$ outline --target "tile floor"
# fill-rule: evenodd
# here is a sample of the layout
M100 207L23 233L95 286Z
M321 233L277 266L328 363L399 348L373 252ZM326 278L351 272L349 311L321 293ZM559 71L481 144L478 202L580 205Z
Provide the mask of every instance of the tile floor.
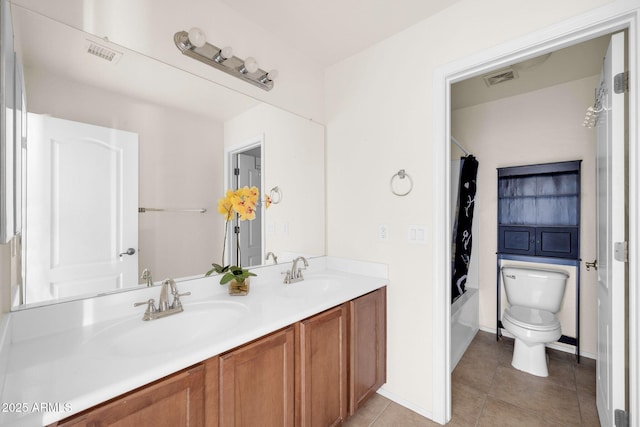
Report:
M595 361L583 357L580 364L576 364L574 355L549 349L549 377L541 378L521 372L510 366L513 349L513 340L506 338L497 343L494 334L480 331L455 369L452 378L452 419L447 426L457 427L504 426L599 426L595 400ZM440 425L377 394L343 425L349 427L431 427Z

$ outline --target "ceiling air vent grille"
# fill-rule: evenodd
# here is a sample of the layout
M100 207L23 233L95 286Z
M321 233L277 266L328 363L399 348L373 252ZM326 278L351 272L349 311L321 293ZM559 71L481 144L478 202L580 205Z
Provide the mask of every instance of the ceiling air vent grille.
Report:
M507 68L509 69L504 69L485 76L483 78L488 87L492 86L512 80L518 78L517 72L511 68Z
M87 40L88 43L86 49L87 53L103 59L111 63L117 63L121 57L122 53L101 45L91 41Z

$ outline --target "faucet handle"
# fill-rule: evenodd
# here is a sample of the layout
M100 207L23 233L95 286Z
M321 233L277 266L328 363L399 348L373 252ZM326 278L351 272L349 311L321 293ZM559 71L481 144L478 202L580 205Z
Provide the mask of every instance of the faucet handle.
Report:
M145 268L143 271L141 276L140 279L145 280L146 280L146 286L149 287L153 285L153 281L151 272L149 269Z
M180 297L184 296L188 296L191 295L191 292L179 293L176 291L173 295L174 298L171 307L174 308L178 308L182 306L180 299Z
M134 303L134 307L136 307L142 305L147 304L147 313L152 313L157 311L156 307L155 306L155 301L154 299L150 299L147 301Z
M291 282L291 271L289 270L285 271L280 273L283 274L285 274L285 277L283 283L286 284L290 284Z

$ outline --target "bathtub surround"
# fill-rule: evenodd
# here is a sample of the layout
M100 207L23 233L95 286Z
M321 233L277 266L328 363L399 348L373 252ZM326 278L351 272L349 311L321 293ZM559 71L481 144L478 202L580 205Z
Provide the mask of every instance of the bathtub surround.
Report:
M479 324L479 293L478 288L467 288L465 293L452 303L451 310L451 332L450 341L451 345L450 354L450 370L453 371L480 329Z

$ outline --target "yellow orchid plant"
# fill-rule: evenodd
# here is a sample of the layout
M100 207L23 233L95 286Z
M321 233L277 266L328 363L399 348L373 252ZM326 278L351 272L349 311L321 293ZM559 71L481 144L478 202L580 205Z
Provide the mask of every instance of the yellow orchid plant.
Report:
M223 275L220 281L221 285L229 282L234 279L241 284L248 277L257 275L242 267L228 265L223 267L229 223L237 214L240 221L251 220L255 219L256 215L256 208L259 198L259 191L257 187L245 187L234 190L227 190L225 197L219 199L218 206L218 212L224 216L225 220L225 232L223 242L222 260L221 264L212 263L212 267L204 276L209 276L215 272ZM271 201L268 195L264 203L267 208L271 205Z

